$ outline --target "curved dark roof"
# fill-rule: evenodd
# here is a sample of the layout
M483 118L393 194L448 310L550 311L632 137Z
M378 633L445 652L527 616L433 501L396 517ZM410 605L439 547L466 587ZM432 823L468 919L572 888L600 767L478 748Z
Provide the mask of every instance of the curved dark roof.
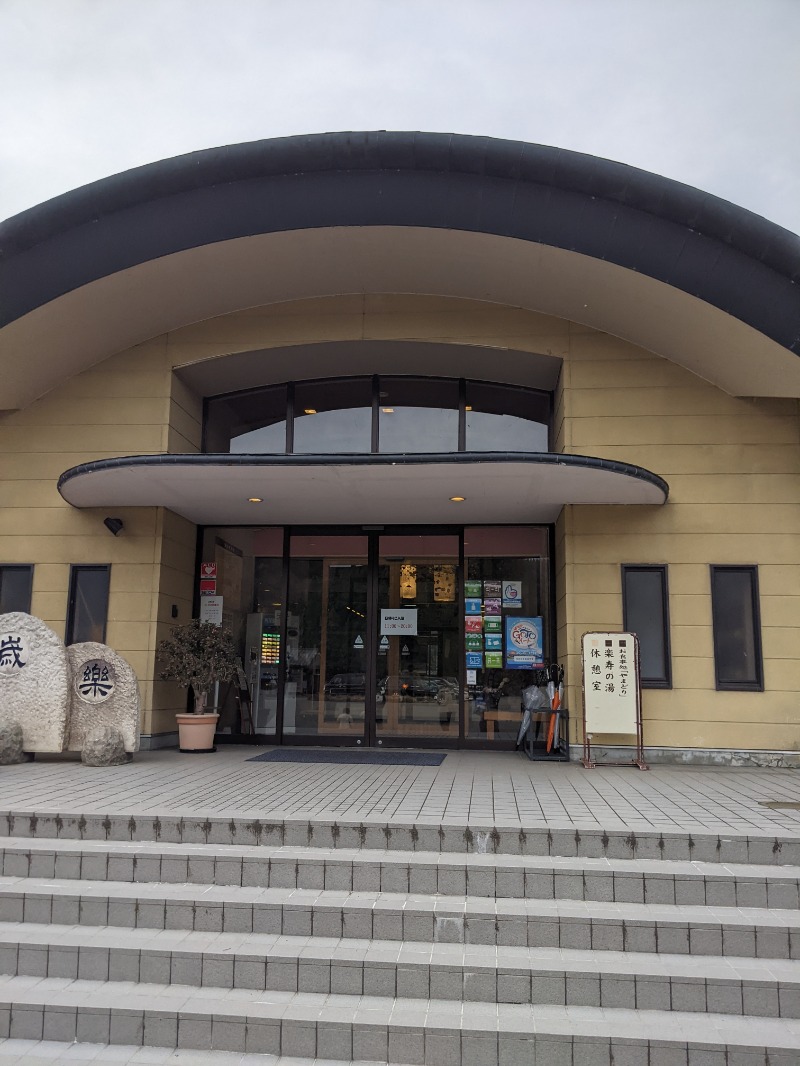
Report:
M800 238L753 213L691 187L619 163L551 147L465 135L377 131L370 133L335 133L273 139L208 150L154 163L90 184L0 223L0 327L58 296L117 271L182 250L254 234L323 227L408 226L490 233L575 251L647 275L713 305L753 327L788 350L800 353Z

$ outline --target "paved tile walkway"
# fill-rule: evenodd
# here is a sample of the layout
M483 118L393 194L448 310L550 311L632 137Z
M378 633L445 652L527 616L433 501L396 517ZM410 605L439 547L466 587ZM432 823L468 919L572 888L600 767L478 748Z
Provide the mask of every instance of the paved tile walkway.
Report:
M69 758L39 757L34 763L0 768L0 810L21 812L114 813L333 819L338 821L535 826L649 830L683 830L800 835L800 771L781 769L656 767L645 773L634 768L599 768L587 771L579 764L536 764L515 753L449 752L440 767L271 763L247 761L261 749L230 746L208 755L182 755L175 751L141 752L131 764L113 768L89 768ZM767 807L767 803L798 804L797 809Z

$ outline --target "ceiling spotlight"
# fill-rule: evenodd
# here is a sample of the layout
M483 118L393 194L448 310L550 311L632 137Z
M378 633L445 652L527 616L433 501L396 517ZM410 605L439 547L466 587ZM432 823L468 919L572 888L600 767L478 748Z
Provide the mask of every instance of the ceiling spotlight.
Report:
M312 415L317 413L317 410L312 408L307 408L309 409L304 409L304 414L308 415Z
M450 501L453 502L464 502L465 498L461 496L452 496L454 497L450 497Z
M394 413L394 408L390 407L384 407L381 409L382 413L387 414Z
M248 502L254 503L258 503L263 502L263 499L259 497L250 497L248 498Z

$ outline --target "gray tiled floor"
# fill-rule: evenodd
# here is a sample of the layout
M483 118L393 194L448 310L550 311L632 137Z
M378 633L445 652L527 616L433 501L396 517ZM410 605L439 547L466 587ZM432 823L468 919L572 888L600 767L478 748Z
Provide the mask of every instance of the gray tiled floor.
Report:
M579 764L536 764L515 753L449 752L440 767L269 763L247 761L260 749L230 746L208 755L183 755L174 751L141 752L131 764L112 768L89 768L70 758L38 757L34 763L3 767L0 776L0 810L26 812L154 814L336 819L340 821L457 824L468 822L506 826L575 826L580 828L730 831L800 836L800 810L772 809L761 804L774 801L800 804L800 771L775 769L656 767L645 773L633 767L585 769Z
M30 1041L11 1039L0 1039L0 1066L68 1066L152 1066L168 1066L173 1063L182 1066L285 1066L289 1066L288 1061L270 1055L168 1048L116 1045L112 1046L88 1043L73 1044L50 1041ZM340 1061L294 1058L290 1066L344 1066ZM379 1066L364 1062L363 1066Z

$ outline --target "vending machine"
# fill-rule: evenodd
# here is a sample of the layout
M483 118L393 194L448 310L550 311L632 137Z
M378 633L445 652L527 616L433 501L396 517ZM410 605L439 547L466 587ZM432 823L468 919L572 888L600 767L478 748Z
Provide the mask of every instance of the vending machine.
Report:
M278 673L280 662L280 615L269 616L259 613L252 613L247 615L246 636L246 671L251 700L255 733L271 733L275 731L276 720Z

